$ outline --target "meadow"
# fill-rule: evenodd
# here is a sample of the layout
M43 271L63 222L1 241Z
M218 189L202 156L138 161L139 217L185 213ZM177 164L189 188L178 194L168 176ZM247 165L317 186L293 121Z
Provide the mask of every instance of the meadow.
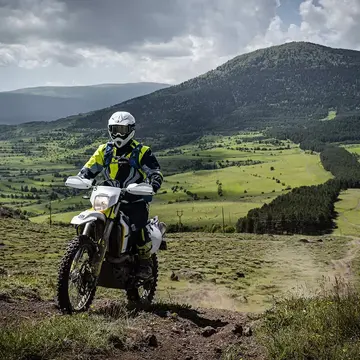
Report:
M168 235L168 250L159 252L160 273L157 300L185 303L195 306L257 312L268 308L276 297L281 297L288 294L309 294L317 290L324 280L332 282L336 275L345 275L332 262L343 258L351 245L349 238L329 236L318 238L294 236L277 236L242 234L231 234L179 233ZM58 263L65 250L67 242L74 236L75 232L72 228L34 224L26 220L10 220L0 219L0 225L4 234L0 247L1 256L0 267L0 299L52 299L55 295ZM119 291L101 288L97 293L97 298L120 299Z
M318 155L301 151L297 145L290 142L267 139L259 131L228 136L206 136L189 145L160 151L156 153L165 175L165 180L162 189L154 198L151 208L151 215L158 214L166 223L175 223L179 221L178 212L183 212L182 222L187 225L211 226L222 223L222 211L224 211L226 225L233 225L252 208L261 206L281 194L297 186L323 183L333 176L322 168ZM51 198L52 221L67 222L80 211L89 207L89 201L82 198L83 192L75 192L64 187L64 181L68 175L76 174L99 143L94 143L76 146L78 142L76 134L63 138L66 135L44 139L44 145L39 145L39 139L25 138L20 141L14 140L0 141L0 148L4 155L4 161L0 167L0 203L22 209L35 223L49 222L50 198Z

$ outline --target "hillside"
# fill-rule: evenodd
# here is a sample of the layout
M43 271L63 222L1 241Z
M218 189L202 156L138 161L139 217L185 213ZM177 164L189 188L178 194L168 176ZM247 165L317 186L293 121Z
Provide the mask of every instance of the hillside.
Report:
M0 106L2 110L0 116L0 124L17 124L34 121L50 121L71 115L88 112L109 106L132 98L150 93L168 86L167 84L149 83L142 83L114 84L105 84L89 86L49 87L42 87L28 88L7 92L0 92Z
M334 236L310 237L237 234L168 234L168 250L159 252L160 272L156 301L144 311L133 311L125 305L123 291L98 287L96 299L89 312L62 317L54 301L56 276L60 259L63 255L68 241L74 236L75 229L65 227L38 225L14 219L0 219L0 224L3 234L0 244L1 263L0 268L0 359L8 360L29 359L86 359L159 360L170 359L217 360L221 359L288 360L298 359L337 360L359 359L359 294L344 286L349 283L358 284L360 243L358 238ZM179 278L174 279L172 272Z

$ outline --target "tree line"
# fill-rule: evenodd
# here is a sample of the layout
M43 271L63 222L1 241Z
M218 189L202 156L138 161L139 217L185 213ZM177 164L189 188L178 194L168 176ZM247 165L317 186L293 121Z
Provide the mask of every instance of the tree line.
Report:
M236 226L238 232L289 234L322 234L332 231L336 214L334 205L339 195L341 190L360 187L360 165L355 154L349 153L346 149L326 142L329 140L338 141L342 139L360 140L360 128L358 124L351 135L346 123L340 124L344 119L325 122L320 122L307 128L281 129L277 129L270 131L283 139L289 139L295 142L300 142L301 149L314 151L321 150L320 157L323 167L332 173L334 178L320 185L299 187L286 194L279 196L270 203L264 205L260 208L250 210L246 216L238 220ZM347 119L351 124L356 118L360 124L360 117L351 117ZM333 133L334 128L338 131Z

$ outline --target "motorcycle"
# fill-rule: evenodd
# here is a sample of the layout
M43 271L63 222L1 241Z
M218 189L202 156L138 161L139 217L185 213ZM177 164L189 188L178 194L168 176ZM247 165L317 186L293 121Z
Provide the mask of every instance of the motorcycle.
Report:
M139 261L135 244L131 237L132 231L130 220L121 210L121 205L127 201L123 199L126 194L140 195L145 197L154 195L152 186L146 183L136 184L131 184L124 188L105 186L101 183L94 185L92 180L85 179L78 176L69 176L64 185L77 189L86 190L92 189L90 201L93 207L72 218L71 223L75 225L77 232L77 236L71 240L61 261L58 274L58 280L57 295L58 305L62 312L70 314L74 312L86 311L93 301L97 287L120 289L125 290L129 302L139 305L151 304L156 291L158 276L158 266L157 253L159 249L166 249L166 242L164 238L166 230L166 224L159 221L157 216L149 220L146 227L151 240L152 277L145 281L136 277L136 269Z

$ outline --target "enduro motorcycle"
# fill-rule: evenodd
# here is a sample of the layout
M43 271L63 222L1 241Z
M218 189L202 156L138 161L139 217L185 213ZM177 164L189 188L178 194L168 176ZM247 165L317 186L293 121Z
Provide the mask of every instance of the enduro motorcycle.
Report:
M93 185L93 180L84 179L78 176L69 176L65 183L66 186L83 190L92 189L90 200L93 208L82 212L71 220L71 224L76 225L77 235L68 245L66 252L61 261L58 274L57 298L59 307L63 312L68 314L87 310L93 301L97 286L118 289L122 289L126 291L128 301L137 305L151 304L156 291L158 275L158 268L157 253L159 249L166 249L166 243L164 237L166 230L166 224L159 221L157 216L149 220L146 227L152 243L151 253L152 267L152 277L145 281L136 277L136 269L138 265L138 257L135 244L131 237L131 225L129 219L121 210L125 195L130 194L144 196L154 196L152 186L146 183L128 185L126 188L103 186L104 181L97 185Z

